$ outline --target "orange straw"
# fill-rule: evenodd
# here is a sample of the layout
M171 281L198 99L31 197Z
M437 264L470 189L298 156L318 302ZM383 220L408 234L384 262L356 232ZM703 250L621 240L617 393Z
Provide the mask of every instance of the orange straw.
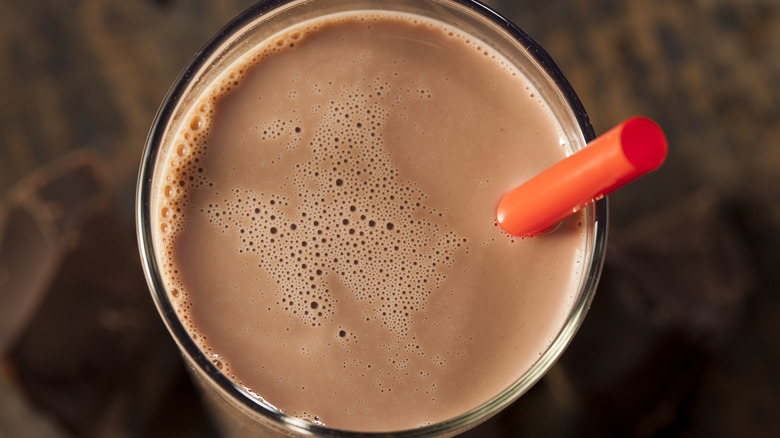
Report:
M496 213L498 223L507 233L518 236L532 236L542 232L573 213L637 178L659 167L666 157L667 145L663 132L652 120L641 117L631 117L589 143L586 147L566 158L504 195L499 202Z

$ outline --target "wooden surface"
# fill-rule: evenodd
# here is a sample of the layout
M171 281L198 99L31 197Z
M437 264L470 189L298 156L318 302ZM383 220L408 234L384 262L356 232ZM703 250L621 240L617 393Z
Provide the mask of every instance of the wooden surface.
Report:
M611 196L611 233L606 267L591 313L566 354L542 382L504 413L468 435L485 436L780 436L780 243L780 2L765 0L556 0L521 2L495 0L490 3L547 48L580 96L598 134L634 113L654 118L666 131L671 151L662 169ZM166 0L57 2L1 0L0 31L0 190L5 218L12 212L28 212L49 244L42 251L54 258L42 286L33 285L41 300L15 331L0 363L0 437L83 437L214 436L172 343L155 313L141 272L134 235L133 198L138 163L149 126L168 87L193 53L223 24L251 1ZM19 233L7 218L0 226L0 260L21 264L24 258L3 250ZM0 265L0 294L7 294L15 273ZM69 185L68 171L91 184Z

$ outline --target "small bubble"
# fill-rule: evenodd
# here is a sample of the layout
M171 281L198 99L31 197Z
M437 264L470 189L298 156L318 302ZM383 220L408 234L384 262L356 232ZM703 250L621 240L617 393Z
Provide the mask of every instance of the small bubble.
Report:
M202 119L198 116L194 116L191 120L189 125L191 130L196 131L202 128Z

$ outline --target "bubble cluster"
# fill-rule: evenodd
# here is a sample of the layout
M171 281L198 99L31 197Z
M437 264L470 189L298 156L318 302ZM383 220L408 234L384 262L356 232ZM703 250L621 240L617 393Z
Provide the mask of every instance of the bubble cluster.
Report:
M300 145L302 135L302 123L300 119L294 120L283 120L277 117L272 120L265 121L260 125L254 128L254 130L261 140L268 141L275 141L286 150L292 150Z
M376 315L390 329L400 334L408 331L411 315L423 309L428 295L442 284L454 260L453 254L466 240L443 227L443 213L425 206L425 194L413 184L400 179L389 154L384 148L383 127L392 108L392 99L381 97L383 92L389 97L390 83L379 81L365 81L352 88L342 88L323 111L321 121L313 130L312 140L307 144L313 158L309 161L297 163L290 170L290 181L298 194L292 200L281 194L255 192L251 189L235 188L221 201L202 209L211 223L236 240L238 253L257 256L257 267L269 273L282 293L277 306L313 326L319 326L323 320L333 318L337 303L332 288L344 287L353 299L369 301ZM288 124L274 120L267 123L281 129Z

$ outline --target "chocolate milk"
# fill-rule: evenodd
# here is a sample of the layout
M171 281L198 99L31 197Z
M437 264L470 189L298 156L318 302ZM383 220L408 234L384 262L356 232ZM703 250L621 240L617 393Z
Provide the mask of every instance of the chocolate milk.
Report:
M552 233L522 240L503 233L494 220L499 196L565 156L568 147L552 114L533 87L514 66L479 40L440 23L409 15L366 12L341 14L298 25L266 41L231 66L194 104L178 132L171 134L163 168L157 176L154 225L158 259L170 298L192 337L214 364L252 397L283 412L333 428L361 431L401 430L431 424L462 414L494 397L527 371L557 334L567 316L580 279L585 236L577 214Z

